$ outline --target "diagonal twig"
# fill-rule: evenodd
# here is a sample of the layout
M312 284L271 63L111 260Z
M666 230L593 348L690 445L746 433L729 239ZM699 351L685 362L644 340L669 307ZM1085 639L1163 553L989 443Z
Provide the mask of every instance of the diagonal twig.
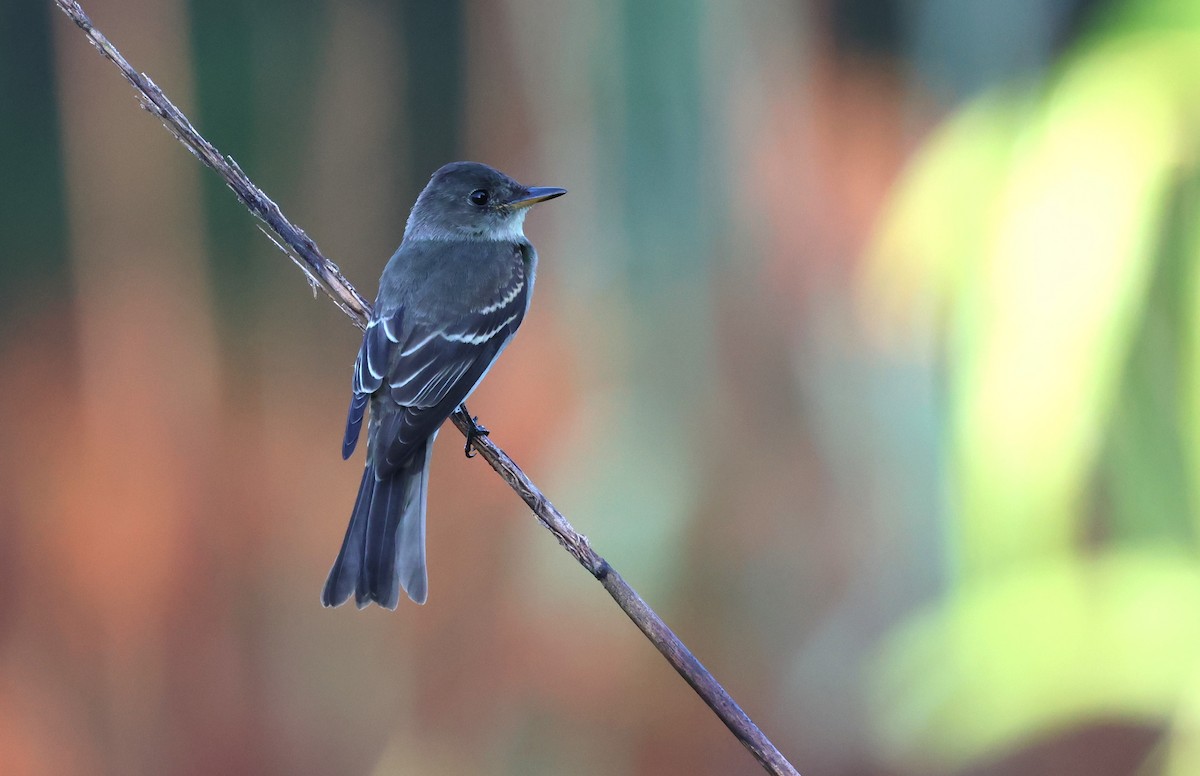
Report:
M294 258L311 280L316 281L339 308L345 312L359 328L364 328L372 307L348 281L333 262L323 256L312 239L282 215L280 208L251 181L231 157L225 157L196 131L188 119L145 74L136 71L110 41L96 29L79 4L70 0L56 0L58 6L84 33L101 54L118 68L126 80L137 90L143 107L160 118L165 128L204 164L217 172L242 203L257 217L275 232L294 253Z
M537 518L575 559L602 584L618 605L769 773L796 776L800 775L722 687L654 611L567 520L512 459L488 437L470 436L472 421L460 408L450 418L489 464L527 504ZM77 25L105 58L112 62L137 91L145 109L159 117L167 130L203 163L217 172L244 205L280 238L282 243L263 230L305 273L314 290L319 287L359 328L364 328L372 307L341 273L337 266L321 254L314 241L285 217L277 205L250 180L231 157L224 156L196 131L188 119L146 75L135 70L74 0L54 0L59 8Z

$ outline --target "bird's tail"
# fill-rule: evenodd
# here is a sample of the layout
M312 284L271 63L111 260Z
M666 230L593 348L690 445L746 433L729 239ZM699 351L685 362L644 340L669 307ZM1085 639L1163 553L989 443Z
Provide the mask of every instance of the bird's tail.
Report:
M432 450L432 440L427 440L423 450L417 450L408 464L380 478L369 462L365 468L358 495L341 549L330 571L322 596L322 603L328 607L341 605L354 593L357 606L363 608L373 601L389 609L396 609L401 588L419 605L427 599L427 581L425 547L425 518L429 455Z

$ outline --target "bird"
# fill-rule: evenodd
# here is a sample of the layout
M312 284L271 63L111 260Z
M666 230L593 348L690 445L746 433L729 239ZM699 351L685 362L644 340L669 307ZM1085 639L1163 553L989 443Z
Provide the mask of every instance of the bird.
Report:
M539 259L522 226L531 206L566 194L565 188L525 186L492 167L478 162L453 162L435 171L411 208L401 243L382 271L378 294L354 364L351 399L342 446L343 460L352 456L367 417L366 462L345 537L322 592L322 605L335 608L353 596L360 610L373 603L394 611L402 590L418 605L428 600L425 531L430 461L434 440L442 423L470 396L515 334L528 311ZM466 446L469 457L473 437L488 433L474 421Z

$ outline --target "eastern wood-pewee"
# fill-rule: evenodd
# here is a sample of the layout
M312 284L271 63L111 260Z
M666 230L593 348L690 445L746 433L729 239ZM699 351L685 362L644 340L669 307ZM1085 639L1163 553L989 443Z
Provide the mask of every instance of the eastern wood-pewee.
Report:
M344 459L353 453L369 406L368 439L365 470L344 541L327 579L322 598L324 606L339 606L353 594L360 609L373 601L391 610L397 606L401 587L418 604L426 601L425 518L429 462L434 440L441 424L472 392L515 333L527 311L535 279L537 253L522 231L528 207L566 193L562 188L525 187L497 170L479 163L458 162L440 167L420 194L410 214L401 244L382 272L378 296L354 366L352 396L342 450Z

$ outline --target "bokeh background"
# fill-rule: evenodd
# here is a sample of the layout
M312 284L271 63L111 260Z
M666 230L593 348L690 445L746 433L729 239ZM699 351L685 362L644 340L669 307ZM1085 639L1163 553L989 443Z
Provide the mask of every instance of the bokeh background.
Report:
M484 160L527 182L571 190L528 218L543 268L530 318L471 404L494 437L675 629L805 775L1200 774L1200 4L1192 0L912 0L685 2L87 0L97 25L315 238L368 297L428 173L454 158ZM438 441L429 510L430 601L424 608L322 610L317 599L353 502L360 466L337 455L358 332L269 242L230 193L139 108L131 90L49 1L2 0L0 19L0 772L7 774L754 774L758 766L485 464L465 459L455 430Z

